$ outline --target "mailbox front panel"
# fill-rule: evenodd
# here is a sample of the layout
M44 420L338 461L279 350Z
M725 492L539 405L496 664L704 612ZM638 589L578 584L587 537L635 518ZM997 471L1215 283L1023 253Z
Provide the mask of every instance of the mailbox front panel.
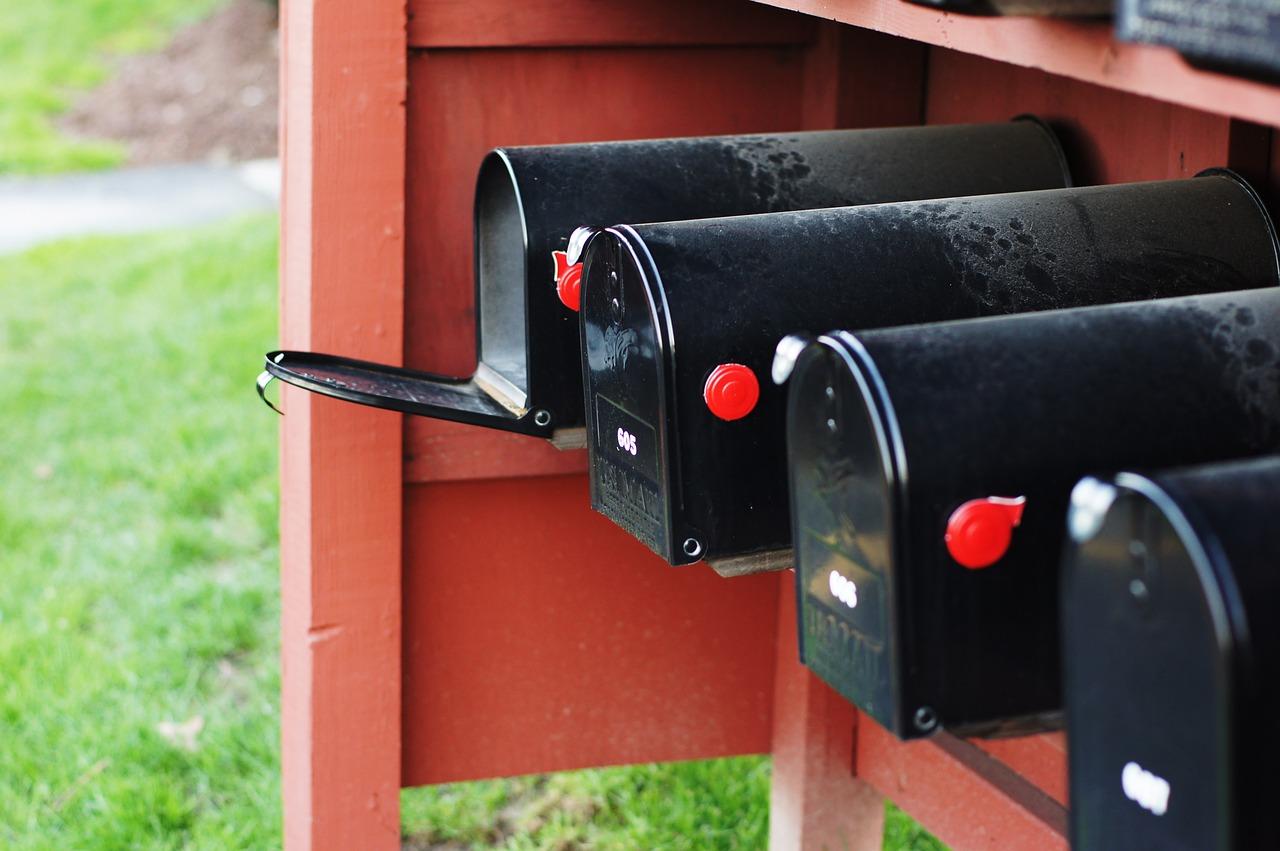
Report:
M1100 495L1115 497L1098 531L1066 558L1063 594L1065 692L1068 704L1073 846L1077 849L1160 849L1166 851L1229 851L1233 846L1231 730L1231 651L1225 602L1212 571L1180 512L1159 489L1139 477L1125 476L1117 487L1087 480L1076 492L1075 523L1090 523Z
M1081 476L1097 470L1210 462L1280 448L1280 291L1269 289L923 326L823 338L845 348L862 385L871 391L872 416L895 427L885 437L891 444L852 450L857 458L890 454L896 471L888 576L898 608L901 640L897 653L903 703L893 714L906 735L925 735L940 725L964 734L995 734L1051 726L1061 707L1057 574L1069 491ZM985 565L967 566L958 560L956 540L966 540L968 519L961 509L976 502L986 511L986 532L1004 534L1004 549ZM860 701L863 685L845 669L823 669L815 659L815 671L849 699ZM807 605L803 585L823 564L821 551L801 550L797 573L801 605ZM790 435L793 463L802 464L815 454L802 430ZM822 405L825 399L800 396L797 383L791 410ZM831 495L831 512L841 511L847 496ZM1017 500L1017 519L1007 512L1007 503ZM833 387L839 397L847 382Z
M807 568L797 577L801 658L810 666L848 684L862 710L893 731L902 727L895 710L903 704L896 654L901 642L894 596L892 537L896 475L892 451L891 423L882 423L876 413L868 387L858 384L859 374L850 368L848 351L837 345L815 345L803 354L793 376L796 396L816 403L788 410L788 430L805 456L792 462L793 523L796 563Z
M652 549L664 550L672 546L669 514L660 496L667 488L668 479L663 446L668 393L660 363L670 352L668 339L661 333L665 325L664 305L654 299L638 271L637 261L620 242L607 246L615 255L607 268L597 263L596 272L605 274L599 285L585 288L584 307L593 314L609 317L605 323L588 326L583 329L583 346L591 362L601 365L584 400L589 419L588 436L596 466L590 489L593 507L614 517L625 529Z
M1275 674L1280 655L1280 524L1280 459L1275 456L1148 475L1125 473L1103 480L1085 479L1074 489L1068 523L1072 539L1064 556L1062 611L1071 785L1073 847L1080 851L1116 848L1226 850L1280 847L1280 827L1273 816L1280 785L1275 769L1280 749L1275 723L1280 693Z
M1188 180L993 195L611 228L589 243L584 289L602 286L620 263L644 282L653 302L665 305L662 334L670 337L669 354L659 362L671 400L665 412L672 431L660 438L670 475L657 494L674 529L666 547L654 549L672 565L706 559L723 574L790 566L791 528L786 492L784 391L769 380L775 345L788 333L819 333L836 324L862 329L1270 285L1280 282L1274 232L1253 191L1233 175L1215 173ZM715 411L707 391L719 368L750 371L759 397L743 416L726 419ZM583 309L583 333L598 334L613 321L608 302L597 298ZM594 376L610 374L598 355L583 349L588 398ZM665 428L656 411L641 418ZM600 509L626 529L628 519ZM682 543L692 537L696 542L691 556Z

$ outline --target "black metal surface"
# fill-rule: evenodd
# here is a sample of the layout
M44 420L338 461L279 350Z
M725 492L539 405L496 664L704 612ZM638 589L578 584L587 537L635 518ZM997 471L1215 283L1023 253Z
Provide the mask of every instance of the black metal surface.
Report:
M503 408L469 379L457 379L352 359L311 353L277 351L266 354L265 372L273 377L314 392L351 402L413 414L432 416L440 407L449 407L457 421L484 424L489 418L510 416Z
M1194 64L1251 77L1280 81L1280 4L1272 0L1118 0L1116 7L1116 31L1120 39L1158 44L1176 49Z
M985 16L999 15L1014 16L1074 16L1097 17L1111 16L1112 10L1112 0L908 0L918 5L961 14Z
M1062 706L1058 638L1058 572L1069 492L1081 475L1118 469L1202 463L1280 449L1280 289L1265 289L852 334L836 332L807 347L793 373L788 417L802 656L817 674L902 738L926 734L913 720L922 707L952 732L987 735L1053 726ZM1025 510L1005 555L986 569L968 570L952 559L944 540L949 516L963 502L991 496L1026 497ZM838 608L822 593L819 580L846 569L865 571L888 588L881 617L892 624L886 652L871 666L833 642L830 635L864 633L860 618Z
M1122 848L1140 851L1232 851L1280 847L1280 829L1272 811L1280 786L1275 769L1280 743L1274 720L1280 705L1276 675L1280 649L1280 459L1273 457L1148 476L1132 473L1082 482L1073 494L1069 525L1072 539L1063 562L1062 623L1070 766L1072 847L1080 851Z
M1029 119L995 124L875 129L614 142L498 149L485 158L478 177L475 209L478 349L480 363L513 389L505 401L482 411L484 390L467 379L443 379L386 366L368 374L362 403L541 436L583 425L578 315L561 303L556 291L553 252L566 250L571 232L583 225L703 218L977 193L1047 188L1070 185L1066 164L1054 134L1039 121ZM286 382L318 368L312 354L283 352L275 373ZM327 384L301 384L314 392L329 393ZM406 396L429 401L406 408ZM329 367L339 363L325 355Z
M659 460L655 479L618 451L615 432L587 429L593 505L673 564L734 558L788 548L791 535L785 491L784 392L768 381L774 347L785 333L819 332L838 324L860 329L1276 284L1279 280L1274 230L1253 193L1234 177L1219 173L1189 180L1002 195L612 228L589 244L583 294L583 350L587 405L593 416L603 403L621 407L653 435ZM701 394L708 375L721 362L752 367L761 382L761 398L754 412L727 423L710 414Z

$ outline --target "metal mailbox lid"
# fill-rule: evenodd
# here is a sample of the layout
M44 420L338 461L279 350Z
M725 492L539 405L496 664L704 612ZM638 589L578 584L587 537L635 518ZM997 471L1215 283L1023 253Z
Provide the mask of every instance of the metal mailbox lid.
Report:
M1280 289L1246 291L867 332L856 336L864 351L850 363L871 390L878 416L896 423L901 459L895 462L898 498L889 572L900 610L902 696L918 703L900 714L913 719L909 735L930 733L929 723L915 724L915 711L956 732L985 735L1048 727L1061 708L1057 567L1065 536L1064 519L1071 485L1087 472L1133 466L1205 463L1280 448ZM1004 556L986 569L970 570L953 560L944 541L950 515L968 500L990 496L1025 497L1025 514Z
M1274 769L1280 746L1274 723L1278 689L1274 678L1280 640L1276 617L1280 610L1280 527L1274 521L1280 506L1280 458L1271 457L1150 475L1130 473L1082 481L1074 490L1068 523L1072 539L1064 555L1062 608L1065 685L1068 707L1073 846L1081 851L1106 848L1220 849L1277 847L1280 835L1272 810L1280 785Z

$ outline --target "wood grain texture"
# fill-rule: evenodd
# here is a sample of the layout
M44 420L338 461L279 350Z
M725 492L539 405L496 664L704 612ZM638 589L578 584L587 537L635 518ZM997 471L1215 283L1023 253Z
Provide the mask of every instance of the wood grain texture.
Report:
M401 418L288 388L283 389L281 475L282 641L282 755L285 847L291 851L322 851L354 848L390 851L399 847ZM282 5L282 156L284 172L281 277L282 345L397 363L402 356L405 37L403 7L396 3L351 4L337 0L286 0Z
M404 476L407 483L509 478L525 476L556 475L586 472L586 450L561 451L544 439L445 421L419 418L407 422Z
M922 123L924 110L924 79L928 49L925 45L824 20L818 31L814 44L806 53L801 129L809 130L916 125Z
M980 17L949 14L898 0L756 0L771 5L970 54L985 56L1009 64L1042 70L1064 77L1092 83L1114 90L1154 98L1208 112L1237 117L1272 126L1280 124L1280 87L1193 68L1167 48L1116 42L1112 37L1110 22L1024 17Z
M725 582L705 567L671 568L588 506L586 478L573 476L411 485L406 494L404 605L405 609L404 784L412 785L613 764L767 752L770 748L778 582L773 574Z
M744 5L743 0L701 0L679 4L668 2L635 2L631 0L524 0L514 3L509 0L409 0L409 42L415 48L643 46L771 45L808 43L813 37L814 21L810 18L765 7Z
M1189 177L1207 167L1228 165L1232 122L1226 118L1030 69L1021 68L951 50L933 49L930 54L926 104L927 123L1001 120L1020 113L1035 113L1052 124L1062 140L1078 186L1083 185Z

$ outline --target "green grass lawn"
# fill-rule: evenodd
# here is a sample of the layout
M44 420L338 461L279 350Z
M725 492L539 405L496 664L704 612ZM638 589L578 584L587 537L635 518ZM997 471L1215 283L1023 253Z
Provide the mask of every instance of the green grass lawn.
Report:
M176 25L197 19L218 4L217 0L0 0L0 173L37 173L108 167L121 161L125 152L113 143L73 141L60 136L53 124L54 117L65 108L71 98L100 81L108 71L110 56L160 47Z
M133 239L91 239L52 245L0 261L0 656L0 844L5 849L269 848L279 844L278 756L276 422L251 392L258 354L276 338L276 223L268 217L210 229Z
M0 849L270 849L280 845L278 734L278 593L276 422L251 389L261 353L274 345L276 307L276 220L262 217L187 232L57 243L0 261L0 724ZM638 766L412 790L403 793L406 848L763 848L767 837L768 760L744 758L663 766ZM892 807L885 842L890 851L933 851L941 847Z
M768 844L769 761L764 758L750 757L696 762L586 770L546 776L407 790L402 795L402 822L412 850L442 846L523 849L598 848L656 849L764 849Z

